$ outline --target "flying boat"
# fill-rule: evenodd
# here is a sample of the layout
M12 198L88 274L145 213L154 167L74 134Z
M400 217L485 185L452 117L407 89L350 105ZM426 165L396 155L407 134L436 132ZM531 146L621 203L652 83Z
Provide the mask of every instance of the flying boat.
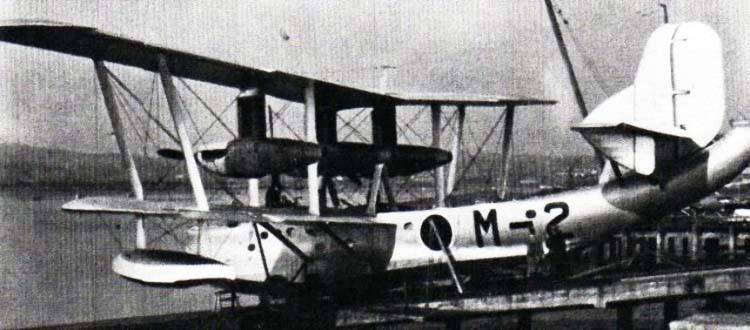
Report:
M379 209L378 200L382 188L389 196L388 177L431 171L443 176L443 166L451 166L457 152L439 149L440 143L429 146L398 145L396 134L396 108L407 105L424 105L432 107L433 128L440 128L440 106L457 106L460 118L468 107L503 107L507 122L512 123L514 111L523 106L545 106L555 102L542 98L487 95L391 93L355 87L292 73L255 68L143 42L93 28L61 23L24 21L0 23L0 37L2 41L91 59L132 187L132 197L84 197L64 204L64 211L136 216L138 228L136 249L123 252L114 259L112 269L121 276L147 285L178 286L209 283L260 291L277 282L293 286L333 287L342 284L361 287L382 287L377 279L395 274L418 273L438 266L448 270L450 283L461 293L471 274L503 266L503 262L526 257L533 245L540 244L544 253L560 252L596 241L636 223L652 221L684 207L723 187L750 163L750 123L734 120L729 131L719 134L725 124L724 73L720 38L712 28L700 22L661 25L649 38L633 84L603 102L575 128L606 161L599 185L524 199L450 207L445 207L445 180L436 180L435 208L401 211L389 195L390 209ZM183 160L192 189L193 200L187 203L145 199L138 172L126 142L124 129L112 91L113 76L104 63L115 63L153 72L159 75L173 120L177 149L160 149L160 156ZM174 77L202 81L238 90L238 138L194 150L186 130L186 115L173 81ZM217 175L251 180L248 194L258 196L257 179L269 175L301 175L307 178L307 206L303 208L281 208L258 205L209 205L199 172L201 168ZM268 137L265 126L266 95L304 105L305 139L295 140ZM184 251L151 249L146 244L141 222L160 216L196 220L188 231L191 241ZM369 179L370 184L366 207L359 212L338 212L326 203L327 194L337 199L331 177L339 175ZM337 142L336 112L361 107L372 108L373 144Z

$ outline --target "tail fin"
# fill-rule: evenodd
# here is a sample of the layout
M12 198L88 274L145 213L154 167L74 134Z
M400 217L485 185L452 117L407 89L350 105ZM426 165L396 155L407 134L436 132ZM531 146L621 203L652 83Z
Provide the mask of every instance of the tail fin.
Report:
M679 24L666 24L653 32L647 43L633 84L604 101L579 125L573 128L584 136L588 142L612 161L644 175L650 175L662 164L679 159L688 150L706 146L713 140L723 125L725 109L724 100L724 84L721 42L715 31L703 23L691 22Z

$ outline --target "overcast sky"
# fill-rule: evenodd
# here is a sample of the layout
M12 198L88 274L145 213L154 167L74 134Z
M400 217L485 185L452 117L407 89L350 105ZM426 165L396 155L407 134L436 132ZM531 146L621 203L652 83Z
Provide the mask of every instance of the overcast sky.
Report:
M589 151L584 141L567 128L580 120L549 24L542 0L506 1L253 1L194 2L190 1L0 1L0 19L46 19L96 27L137 39L246 65L289 71L360 87L377 88L383 72L377 66L389 65L397 68L388 72L389 91L493 93L553 98L561 102L554 107L525 109L517 116L516 147L519 151L546 150L556 153L576 153ZM90 60L5 44L0 49L0 142L15 142L90 151L114 149ZM567 23L563 29L576 64L590 109L609 95L630 84L649 33L663 21L658 1L586 1L556 0ZM729 117L750 105L747 89L750 70L750 4L746 1L668 0L670 21L701 20L713 26L724 41ZM139 70L113 66L113 70L148 100L153 75ZM238 91L193 84L215 108L225 108ZM478 133L486 132L497 112L475 111L470 113L468 127ZM211 122L206 111L196 113L199 127ZM208 139L221 139L228 136L215 128ZM399 118L403 120L412 116L404 111ZM292 127L298 121L291 114ZM225 118L233 125L232 114Z

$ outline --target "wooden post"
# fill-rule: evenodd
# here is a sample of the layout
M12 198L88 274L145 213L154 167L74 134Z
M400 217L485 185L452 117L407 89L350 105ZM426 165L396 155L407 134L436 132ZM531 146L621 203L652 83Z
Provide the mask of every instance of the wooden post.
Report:
M144 200L144 194L142 185L136 165L127 145L124 128L119 114L119 110L107 72L103 62L95 59L94 63L97 76L107 112L111 122L118 147L121 155L122 165L128 173L134 198L137 200ZM147 241L142 217L138 217L136 224L136 248L141 249L146 249Z
M209 206L205 192L194 156L191 142L187 133L186 120L186 115L178 96L177 91L172 80L172 76L168 68L166 58L162 55L158 55L158 64L161 81L164 89L167 101L180 142L186 164L187 171L194 195L197 209L203 211L209 211Z
M438 149L441 147L441 106L437 104L431 104L431 111L432 135L432 147ZM435 196L435 207L445 207L445 174L443 165L434 169L435 178L434 182Z
M304 90L305 102L305 119L304 123L305 137L306 142L317 143L317 141L315 126L315 110L316 106L315 97L314 82L310 81ZM320 204L318 178L318 163L316 162L307 166L308 182L308 197L309 203L308 208L308 212L313 215L320 215Z

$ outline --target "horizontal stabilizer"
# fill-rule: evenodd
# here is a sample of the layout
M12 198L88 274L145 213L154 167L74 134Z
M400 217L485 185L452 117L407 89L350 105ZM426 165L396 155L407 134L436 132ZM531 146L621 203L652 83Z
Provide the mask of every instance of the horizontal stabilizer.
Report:
M112 266L115 273L124 277L143 282L163 284L196 281L223 280L235 280L235 272L233 268L216 260L193 254L183 252L163 250L133 250L122 253L115 258Z

